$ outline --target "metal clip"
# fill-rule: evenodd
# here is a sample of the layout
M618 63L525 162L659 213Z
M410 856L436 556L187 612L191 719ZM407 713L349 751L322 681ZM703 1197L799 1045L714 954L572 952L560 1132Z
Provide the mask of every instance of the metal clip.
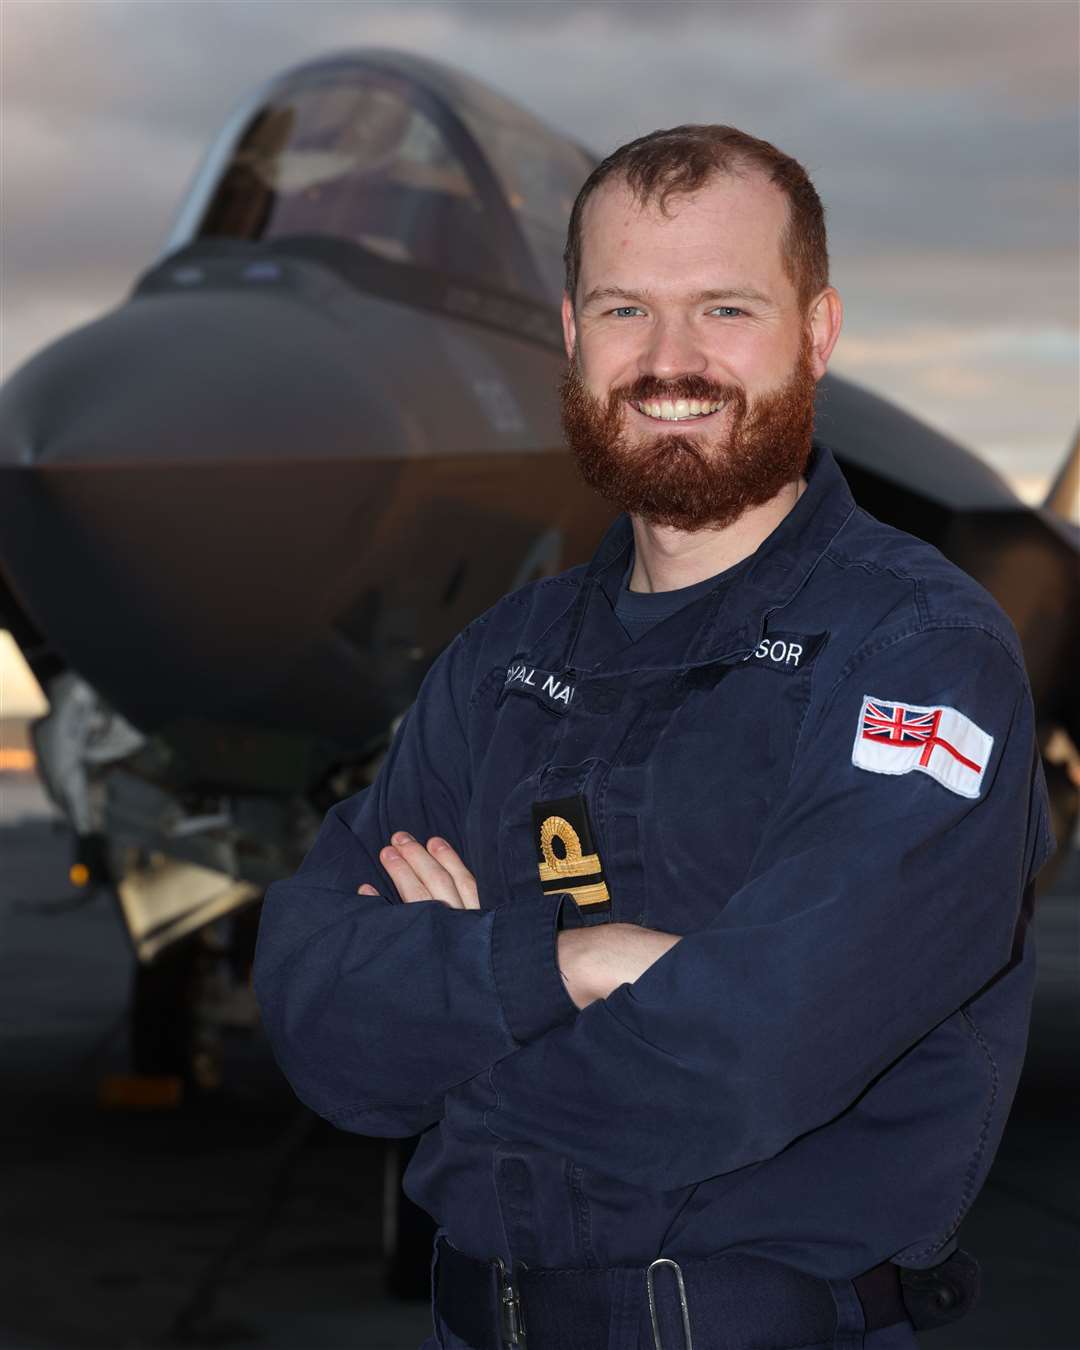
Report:
M526 1348L525 1329L519 1295L503 1261L497 1257L496 1262L499 1271L500 1289L500 1312L501 1334L505 1346Z
M683 1325L684 1350L693 1350L691 1329L688 1305L682 1272L677 1262L668 1258L658 1258L651 1263L646 1272L647 1291L655 1350L663 1350L654 1291L654 1270L660 1266L670 1266L675 1273Z

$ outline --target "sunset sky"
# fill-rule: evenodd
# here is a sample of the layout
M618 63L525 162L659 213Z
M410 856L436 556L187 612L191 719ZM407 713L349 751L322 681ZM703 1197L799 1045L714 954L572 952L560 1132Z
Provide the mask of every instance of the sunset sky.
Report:
M391 46L451 62L496 87L599 153L653 128L689 121L729 121L779 145L805 162L827 206L834 278L848 310L833 368L881 392L976 450L1030 496L1039 496L1073 436L1078 418L1077 94L1080 9L1075 2L762 0L721 3L478 3L323 3L307 0L5 0L1 3L0 168L2 172L0 378L54 338L121 301L136 276L159 254L192 172L236 101L288 65L343 48ZM1 699L13 711L17 678L8 671Z

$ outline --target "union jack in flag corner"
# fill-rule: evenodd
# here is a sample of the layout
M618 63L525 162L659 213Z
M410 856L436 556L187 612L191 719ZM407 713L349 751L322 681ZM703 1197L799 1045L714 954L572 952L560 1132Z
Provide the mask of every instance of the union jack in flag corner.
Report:
M855 766L872 772L895 775L918 771L926 773L951 791L970 798L978 798L993 744L993 738L956 709L946 706L928 707L891 702L867 694L863 699L851 760Z

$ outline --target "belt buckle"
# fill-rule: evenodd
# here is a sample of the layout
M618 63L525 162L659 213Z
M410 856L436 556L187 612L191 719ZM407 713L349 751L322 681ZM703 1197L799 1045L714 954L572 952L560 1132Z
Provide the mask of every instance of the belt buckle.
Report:
M655 1350L663 1350L656 1306L654 1287L654 1271L661 1266L671 1267L675 1271L683 1328L684 1350L693 1350L692 1338L688 1305L682 1271L677 1262L669 1258L657 1258L647 1267L646 1278L647 1292Z
M499 1301L500 1307L500 1331L502 1340L505 1346L516 1347L526 1350L525 1326L521 1308L520 1297L509 1272L501 1258L496 1257L495 1262L498 1267L500 1291Z

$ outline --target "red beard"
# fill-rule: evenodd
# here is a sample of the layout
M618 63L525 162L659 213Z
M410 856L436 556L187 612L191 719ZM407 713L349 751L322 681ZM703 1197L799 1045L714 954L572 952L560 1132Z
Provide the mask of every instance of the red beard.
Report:
M561 386L563 430L585 482L618 508L649 522L689 532L728 526L749 508L766 503L803 474L811 451L815 387L808 339L788 381L774 392L760 396L750 406L742 387L715 384L692 374L668 383L645 375L630 385L613 389L605 403L588 392L572 359ZM664 434L630 445L622 428L625 402L661 399L724 401L731 425L727 437L711 439L680 434Z

